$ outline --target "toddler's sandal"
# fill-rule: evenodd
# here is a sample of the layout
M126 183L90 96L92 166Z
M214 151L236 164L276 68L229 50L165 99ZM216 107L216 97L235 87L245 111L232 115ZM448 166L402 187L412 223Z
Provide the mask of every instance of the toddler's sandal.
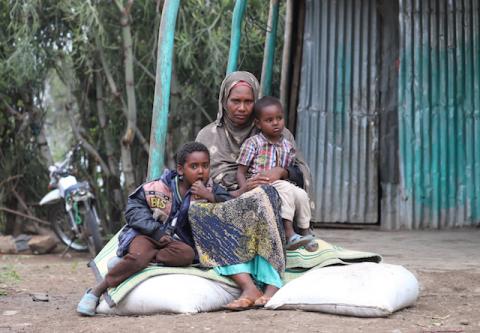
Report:
M295 250L302 246L306 245L314 239L313 235L308 235L302 236L298 234L293 234L290 238L286 244L286 250Z

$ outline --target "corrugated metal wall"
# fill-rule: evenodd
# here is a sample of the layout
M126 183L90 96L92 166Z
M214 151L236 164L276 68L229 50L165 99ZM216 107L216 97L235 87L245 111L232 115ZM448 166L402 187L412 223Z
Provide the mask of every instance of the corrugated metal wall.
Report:
M400 0L400 58L399 97L399 126L401 189L398 216L392 227L404 226L408 228L431 227L436 228L469 225L480 223L480 22L480 5L478 0Z
M378 116L378 20L375 0L355 0L321 1L307 0L306 5L303 57L296 137L314 176L314 194L315 208L312 215L312 221L320 222L377 223L378 219Z

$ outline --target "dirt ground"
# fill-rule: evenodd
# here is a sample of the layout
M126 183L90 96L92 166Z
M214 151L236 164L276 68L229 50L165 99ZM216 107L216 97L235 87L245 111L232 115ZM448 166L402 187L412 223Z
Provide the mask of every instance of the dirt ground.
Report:
M394 232L361 230L317 229L316 233L324 240L350 249L380 253L386 263L402 265L414 273L421 285L420 297L414 306L400 311L387 318L354 318L312 312L256 310L232 313L224 311L191 315L160 314L152 316L126 317L113 316L81 317L76 314L75 307L85 289L94 283L94 276L86 266L88 255L75 253L63 258L57 253L48 255L0 255L0 332L126 332L134 330L138 332L259 332L388 332L396 333L407 332L480 332L480 228L445 231L400 231ZM32 295L41 296L42 292L48 294L48 301L34 301Z

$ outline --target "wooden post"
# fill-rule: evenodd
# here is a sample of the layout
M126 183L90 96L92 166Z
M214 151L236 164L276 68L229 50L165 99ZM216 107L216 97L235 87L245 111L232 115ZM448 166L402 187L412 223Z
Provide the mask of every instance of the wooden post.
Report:
M180 0L165 0L162 12L161 21L159 29L159 38L157 56L156 78L151 130L149 160L147 180L159 178L164 167L164 160L166 136L167 129L172 68L174 40L175 26Z
M240 45L241 35L241 29L244 15L247 1L245 0L236 0L232 18L231 36L228 62L226 74L227 74L237 70L238 62L238 58Z
M267 32L266 36L264 56L263 60L262 69L260 91L260 95L262 96L271 95L271 87L273 68L274 59L276 42L276 38L278 18L279 8L279 0L271 0L270 2L269 15L267 27Z

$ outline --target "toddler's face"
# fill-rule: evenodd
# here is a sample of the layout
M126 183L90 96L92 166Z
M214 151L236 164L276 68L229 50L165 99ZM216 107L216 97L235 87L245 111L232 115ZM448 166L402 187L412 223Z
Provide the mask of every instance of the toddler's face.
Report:
M190 153L186 156L186 160L184 165L177 165L177 172L183 175L184 183L189 187L198 180L201 180L204 184L208 181L209 177L210 167L210 161L209 156L206 152L200 151Z
M284 120L283 111L281 107L277 105L271 105L264 107L261 111L260 117L256 121L257 126L268 139L276 139L280 137L283 131L285 125Z

